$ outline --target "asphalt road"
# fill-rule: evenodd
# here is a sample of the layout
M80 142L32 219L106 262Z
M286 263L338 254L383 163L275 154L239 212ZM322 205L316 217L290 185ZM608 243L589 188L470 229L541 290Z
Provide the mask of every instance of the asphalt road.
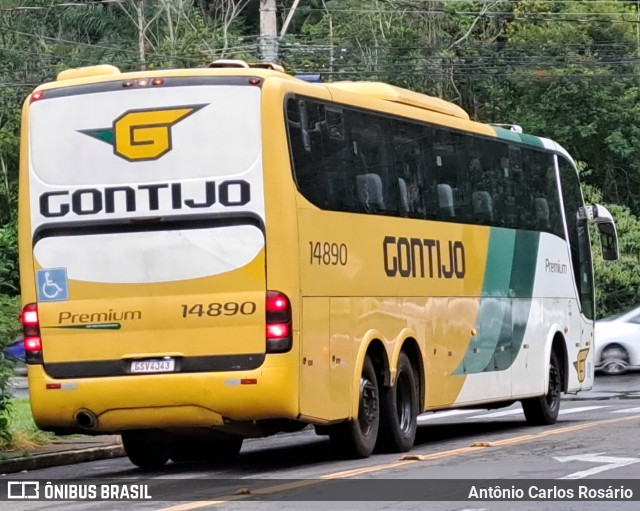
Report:
M447 412L421 415L417 441L408 458L397 454L379 454L365 460L342 460L331 448L325 437L316 436L312 430L247 441L235 465L223 467L198 464L169 464L161 470L150 472L135 468L124 458L46 469L29 473L27 477L49 481L75 481L85 478L101 483L116 479L129 479L131 483L149 484L153 493L181 499L177 501L135 502L135 509L186 511L194 509L252 510L258 507L267 511L344 509L363 510L499 510L578 510L639 509L640 502L600 502L592 500L574 501L541 501L528 497L521 501L487 501L469 497L470 487L524 485L527 493L530 486L554 484L581 485L591 491L599 481L614 487L632 486L640 499L640 373L615 377L598 377L594 390L564 399L558 424L548 427L527 427L519 404L505 409ZM59 510L74 509L131 509L132 502L46 502L12 503L5 508L20 510L43 509ZM457 497L463 491L465 500L449 501L444 499ZM7 477L12 480L25 479L26 473ZM268 500L256 503L256 497Z

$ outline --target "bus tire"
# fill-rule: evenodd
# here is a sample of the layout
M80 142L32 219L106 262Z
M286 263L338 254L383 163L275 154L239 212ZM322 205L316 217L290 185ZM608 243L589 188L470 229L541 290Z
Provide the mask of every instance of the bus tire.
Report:
M134 433L122 433L122 441L125 452L132 464L144 469L152 469L162 467L170 459L165 445L161 442L151 440L141 435Z
M371 455L377 442L380 420L380 398L378 380L375 368L370 358L366 355L360 380L360 385L358 415L355 420L331 426L329 435L331 442L341 455L351 458L365 458Z
M546 395L522 400L522 405L526 420L531 425L550 425L556 423L559 412L562 387L562 371L555 351L552 351L550 360L549 379L549 387Z
M243 443L243 438L229 436L228 438L208 442L205 447L205 450L208 462L214 464L223 464L233 462L239 454Z
M387 452L408 452L414 444L417 428L417 417L419 412L418 393L416 382L416 376L412 365L406 353L402 352L398 360L396 376L393 386L381 388L381 404L380 427L378 446L380 450Z

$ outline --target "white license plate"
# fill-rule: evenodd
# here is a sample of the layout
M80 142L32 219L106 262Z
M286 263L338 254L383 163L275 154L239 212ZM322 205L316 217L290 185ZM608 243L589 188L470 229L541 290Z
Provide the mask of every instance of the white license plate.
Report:
M130 373L152 373L171 372L175 370L175 359L171 358L167 358L163 359L152 359L131 361Z

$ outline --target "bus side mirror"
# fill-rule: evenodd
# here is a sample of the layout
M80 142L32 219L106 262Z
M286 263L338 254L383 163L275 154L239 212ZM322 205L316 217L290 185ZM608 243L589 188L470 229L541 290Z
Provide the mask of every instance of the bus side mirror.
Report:
M602 254L604 260L617 260L619 257L619 250L617 232L614 219L610 212L604 206L596 204L597 205L587 205L580 209L579 218L590 223L595 223L600 234Z
M617 235L615 223L611 222L603 222L601 223L597 223L597 227L599 231L600 235L603 259L606 260L617 260L619 257L619 251Z

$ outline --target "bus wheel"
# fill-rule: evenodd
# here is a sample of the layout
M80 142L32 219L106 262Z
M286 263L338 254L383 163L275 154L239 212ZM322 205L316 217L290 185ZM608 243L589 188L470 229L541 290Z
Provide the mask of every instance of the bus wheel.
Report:
M243 442L243 438L231 437L223 439L207 442L204 448L209 463L216 464L229 463L235 460L241 449Z
M122 441L125 452L131 462L135 465L141 468L150 469L162 467L169 460L169 455L164 444L162 442L150 440L142 435L131 432L122 434Z
M380 399L378 382L374 366L368 355L364 362L360 383L360 390L358 416L356 420L332 426L330 430L330 438L333 445L337 448L339 453L351 458L365 458L371 455L377 440L380 421Z
M412 366L406 353L402 352L398 360L396 380L393 386L381 389L381 414L379 446L382 450L389 452L405 452L410 450L414 442L417 428L418 404L418 393L416 383L416 377Z
M549 386L547 394L544 396L522 400L523 409L527 422L532 425L550 425L556 422L558 415L560 406L562 383L562 373L556 353L552 352L551 354L549 376Z

